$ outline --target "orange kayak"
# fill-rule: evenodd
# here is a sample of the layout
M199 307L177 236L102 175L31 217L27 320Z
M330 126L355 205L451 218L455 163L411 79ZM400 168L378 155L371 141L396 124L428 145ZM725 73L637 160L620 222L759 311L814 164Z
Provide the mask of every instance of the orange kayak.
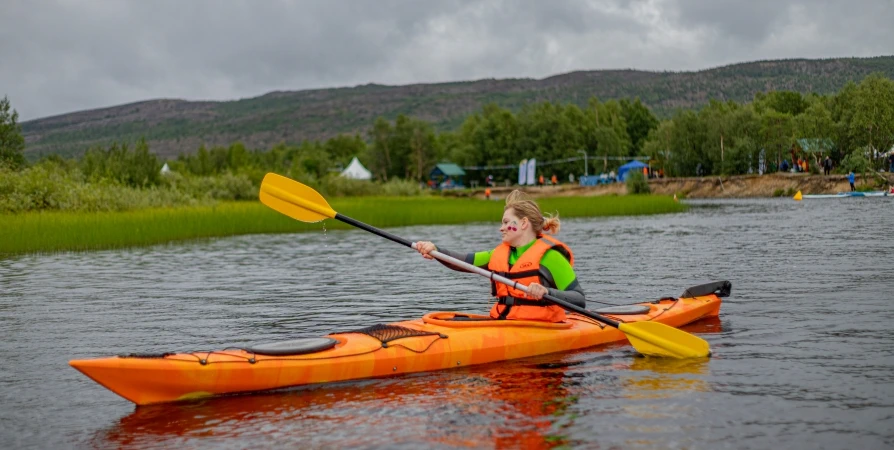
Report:
M69 361L70 365L115 393L139 405L178 401L211 396L259 391L286 387L447 369L579 349L626 340L624 334L617 329L572 312L562 323L497 320L485 316L452 312L432 312L418 319L332 334L325 337L296 340L244 348L202 352L143 355L138 354ZM654 321L676 327L719 314L721 299L714 293L690 298L665 298L657 301L594 311L621 322Z

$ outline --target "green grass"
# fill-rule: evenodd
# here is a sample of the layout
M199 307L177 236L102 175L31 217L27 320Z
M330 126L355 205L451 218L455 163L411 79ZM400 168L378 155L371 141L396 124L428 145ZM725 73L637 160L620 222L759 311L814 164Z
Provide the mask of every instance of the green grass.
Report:
M40 212L0 216L0 255L94 250L155 244L190 239L261 233L288 233L320 230L323 226L295 221L257 202L229 202L212 206L144 209L135 211L90 213ZM334 198L330 205L339 213L378 227L485 222L497 223L502 215L504 202L432 197L398 198L392 197ZM544 212L559 213L561 218L653 214L685 211L686 206L662 196L612 196L608 197L563 197L538 199ZM326 220L326 229L348 229L353 227L334 220Z

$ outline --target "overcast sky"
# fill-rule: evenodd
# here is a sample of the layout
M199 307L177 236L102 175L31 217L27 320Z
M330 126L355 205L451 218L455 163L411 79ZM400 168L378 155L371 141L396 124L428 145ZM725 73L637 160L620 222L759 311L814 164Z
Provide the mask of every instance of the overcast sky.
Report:
M648 70L695 70L764 59L894 55L894 0L650 0L646 1L600 0L503 0L344 0L252 0L3 0L0 15L0 96L7 95L23 120L149 99L166 98L225 100L258 96L274 90L296 90L375 83L391 85L509 77L539 78L577 70L629 68Z

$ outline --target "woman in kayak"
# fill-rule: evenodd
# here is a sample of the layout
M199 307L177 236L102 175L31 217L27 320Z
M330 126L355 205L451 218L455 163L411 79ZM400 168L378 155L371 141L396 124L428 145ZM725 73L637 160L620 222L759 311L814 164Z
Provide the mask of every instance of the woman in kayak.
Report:
M423 241L417 242L416 249L427 259L434 258L429 254L434 250L497 273L527 286L529 293L492 281L492 293L498 300L489 313L495 319L533 320L559 322L565 320L565 313L562 308L542 299L545 293L581 307L585 307L585 295L577 280L573 269L574 259L570 247L546 233L553 235L558 233L560 226L559 217L544 217L537 203L526 198L522 192L515 190L507 197L500 229L503 242L492 251L463 254L439 248L431 242ZM464 270L444 263L453 270Z

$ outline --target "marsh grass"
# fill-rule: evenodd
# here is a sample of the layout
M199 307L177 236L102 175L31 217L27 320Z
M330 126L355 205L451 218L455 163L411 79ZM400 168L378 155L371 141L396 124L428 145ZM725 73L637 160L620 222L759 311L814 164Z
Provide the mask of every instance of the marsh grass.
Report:
M12 254L94 250L155 244L190 239L261 233L290 233L321 230L321 224L309 224L293 220L257 202L224 202L213 206L158 208L119 212L40 212L0 215L0 254ZM503 210L504 202L434 197L363 197L363 198L332 198L331 205L337 212L377 227L486 222L498 223ZM686 206L662 196L609 196L605 197L559 197L538 199L544 212L559 213L562 218L652 214L684 211ZM334 220L327 220L326 229L348 229L353 227Z

